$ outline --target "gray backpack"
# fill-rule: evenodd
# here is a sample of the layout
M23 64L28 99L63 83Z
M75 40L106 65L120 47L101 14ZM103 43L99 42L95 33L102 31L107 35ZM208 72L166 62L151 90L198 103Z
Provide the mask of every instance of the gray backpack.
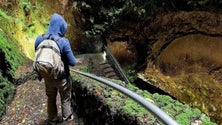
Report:
M35 71L43 78L53 77L54 79L58 79L64 76L64 66L63 62L61 58L61 54L59 46L57 44L58 39L54 41L54 40L49 39L45 39L39 44L35 52L35 56L33 66L34 71Z

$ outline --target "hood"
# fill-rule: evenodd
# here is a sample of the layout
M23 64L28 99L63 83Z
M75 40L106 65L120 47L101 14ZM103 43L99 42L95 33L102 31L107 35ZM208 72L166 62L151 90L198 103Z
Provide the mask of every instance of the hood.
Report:
M51 16L50 23L48 29L47 34L51 34L58 35L63 37L65 34L67 30L67 24L63 17L60 15L56 13L55 13Z

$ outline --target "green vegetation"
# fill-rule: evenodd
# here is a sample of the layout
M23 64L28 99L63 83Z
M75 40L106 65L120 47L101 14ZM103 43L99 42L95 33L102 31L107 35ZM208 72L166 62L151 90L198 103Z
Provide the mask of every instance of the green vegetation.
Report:
M157 2L154 0L149 1L143 0L122 0L108 1L92 0L86 1L80 0L76 0L73 4L75 11L82 14L86 23L85 23L84 27L81 27L84 32L87 36L101 35L106 36L110 33L109 29L116 27L121 27L123 28L130 27L133 22L144 20L144 18L150 17L156 13L157 9L156 4Z
M74 83L79 85L93 93L96 94L104 99L107 103L114 113L120 112L124 112L129 115L138 119L138 121L142 124L151 124L155 122L156 118L150 113L145 110L142 106L138 104L130 98L117 91L98 82L93 80L91 80L82 76L74 74L72 74L72 79ZM126 87L131 90L142 96L150 102L155 104L163 110L170 116L176 120L179 124L184 125L190 124L191 120L195 118L200 118L203 124L204 125L216 125L215 123L211 122L210 118L200 111L199 109L195 108L191 108L189 105L181 103L178 101L173 99L169 96L157 94L158 93L152 94L147 91L140 90L140 89L129 83ZM112 81L121 85L123 83L120 81L116 80L112 80ZM105 97L110 97L108 98L104 98Z
M143 21L151 18L162 9L162 13L165 10L182 10L189 11L193 9L202 10L210 9L213 10L219 10L222 4L222 0L167 0L169 1L161 0L118 0L112 1L90 0L86 1L82 0L76 0L73 4L73 6L77 12L81 13L86 24L82 28L86 36L90 36L101 35L107 37L117 29L119 30L130 28L132 27L140 21L143 22ZM36 38L35 34L39 34L44 32L48 21L48 15L38 1L20 0L14 4L10 1L5 2L7 7L3 7L0 4L0 52L4 53L4 60L8 67L6 67L6 75L12 76L19 65L21 65L24 61L22 54L23 51L27 57L32 58L34 54L33 42ZM189 124L190 120L195 117L201 118L204 124L213 124L208 117L197 109L193 109L186 105L178 102L167 96L160 95L156 94L152 95L146 91L139 90L131 85L127 86L131 89L159 106L182 124ZM109 88L106 93L112 97L108 101L108 105L114 102L122 106L123 110L132 115L139 114L141 119L146 116L147 116L146 111L133 101L122 94ZM12 94L14 89L8 79L1 73L0 76L0 117L4 111L4 105L12 98ZM130 81L134 81L136 72L133 70L129 70L126 74L130 76ZM87 71L92 70L91 65L82 68ZM154 116L149 116L150 121L154 120ZM102 85L101 90L105 90ZM12 39L17 41L19 42L12 41ZM2 60L1 54L0 56Z
M165 95L153 94L153 99L155 100L155 104L156 104L160 107L172 117L174 117L180 124L185 125L190 124L190 121L195 118L200 118L202 121L204 125L217 125L214 123L210 122L210 118L208 117L198 109L196 108L192 108L188 105L187 104L183 104L175 100L174 100L170 97Z
M0 118L5 112L5 105L11 101L13 96L14 91L14 87L6 78L2 77L2 75L0 72Z
M48 25L48 18L43 17L42 13L45 12L45 11L40 2L31 2L28 0L24 0L20 2L18 7L19 7L20 14L19 17L24 20L22 27L24 32L28 34L24 35L29 38L32 37L30 38L36 37L36 34L43 33L47 29L44 27ZM49 17L47 16L49 15L45 14L46 17ZM39 17L42 17L42 18L39 19ZM32 43L34 42L33 40Z
M136 72L133 68L132 70L132 66L127 69L124 69L126 73L126 75L130 82L131 82L135 81L137 77Z
M6 104L10 102L14 94L14 85L12 84L15 71L17 70L19 66L26 62L27 58L26 57L30 58L34 58L34 46L33 44L37 34L43 33L47 24L46 21L48 21L47 14L43 15L44 11L43 7L41 6L39 2L35 1L35 2L27 0L22 0L15 3L11 2L6 2L2 1L0 5L1 9L0 10L0 57L1 61L0 74L0 118L5 112L5 108ZM42 17L41 20L38 18Z
M37 34L39 34L44 33L45 29L46 24L47 25L46 20L48 23L48 16L47 14L43 15L41 14L45 11L38 1L32 2L32 3L28 0L21 0L23 1L18 1L18 4L14 4L10 2L4 3L11 7L12 8L6 8L0 9L0 28L4 30L9 36L17 41L20 45L23 52L26 56L32 59L34 56L34 51L33 42L35 41L36 35Z
M5 61L9 63L9 66L7 67L2 67L0 68L5 68L7 70L7 74L13 76L14 74L14 73L18 67L19 66L25 61L24 55L23 57L22 55L21 48L18 47L20 46L16 44L16 42L11 40L7 34L5 34L0 28L0 47L2 50L5 56ZM2 56L1 58L3 58Z
M25 58L22 55L21 51L15 43L11 40L9 38L1 29L0 32L0 56L1 60L0 75L0 117L4 114L5 110L5 106L8 102L9 103L13 96L14 91L14 87L12 83L10 81L16 70L21 64L25 62ZM3 78L3 72L5 73Z
M159 13L163 13L169 11L182 11L201 10L216 11L221 10L222 0L166 0L128 0L119 0L111 1L91 0L77 0L73 3L73 7L78 14L77 15L81 14L81 19L84 20L84 27L80 27L86 36L87 37L97 35L101 35L108 38L111 33L116 30L120 31L124 29L129 29L135 25L139 22L143 22L152 18Z

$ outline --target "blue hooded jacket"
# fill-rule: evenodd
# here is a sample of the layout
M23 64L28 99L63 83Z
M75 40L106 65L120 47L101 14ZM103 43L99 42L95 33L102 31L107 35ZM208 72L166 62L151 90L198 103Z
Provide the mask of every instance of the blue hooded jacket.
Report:
M69 73L69 65L72 66L74 66L76 64L76 60L71 49L71 47L68 39L64 37L67 30L67 24L63 17L60 15L56 13L54 13L51 17L49 27L48 25L48 29L46 33L46 34L38 36L35 42L35 50L36 50L39 44L46 38L54 40L57 40L57 43L61 51L62 59L64 63L65 67L66 74L68 77Z

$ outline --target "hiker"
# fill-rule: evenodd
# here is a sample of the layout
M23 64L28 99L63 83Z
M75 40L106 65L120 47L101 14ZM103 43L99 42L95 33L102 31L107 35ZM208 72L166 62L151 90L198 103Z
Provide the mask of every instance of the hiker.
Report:
M46 90L46 94L48 98L47 102L48 102L47 106L48 120L47 118L48 123L56 123L64 121L71 121L74 119L74 115L72 114L71 103L71 84L70 79L69 66L73 66L76 64L76 60L74 55L71 49L71 47L68 39L64 37L65 34L67 30L67 24L63 17L60 15L56 13L54 13L51 17L49 25L46 34L40 35L37 38L35 42L35 50L37 50L39 45L46 39L50 39L55 41L60 49L62 61L64 65L64 72L61 76L57 78L53 77L46 77L42 76L44 79ZM59 117L58 115L56 101L57 93L59 92L61 99L62 117ZM46 55L49 53L43 53Z

